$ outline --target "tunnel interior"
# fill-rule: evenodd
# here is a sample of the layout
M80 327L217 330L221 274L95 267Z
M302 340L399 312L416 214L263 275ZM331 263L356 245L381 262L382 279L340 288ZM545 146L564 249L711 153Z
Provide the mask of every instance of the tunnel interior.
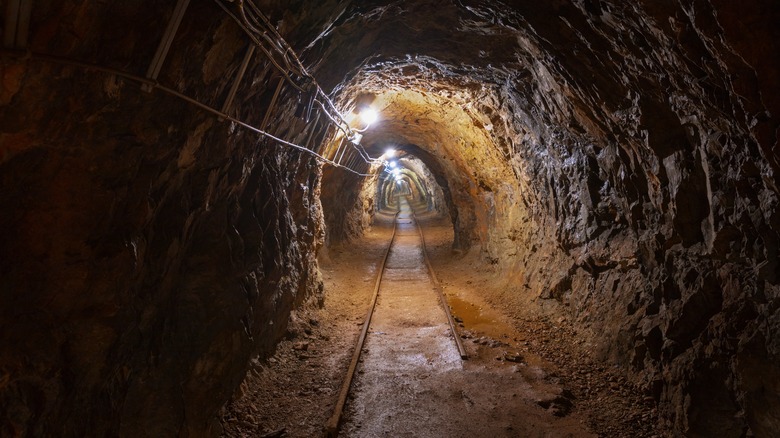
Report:
M402 150L397 150L393 148L388 148L385 153L392 155L388 160L383 172L380 174L374 199L378 210L397 209L398 205L397 199L402 196L419 205L424 205L426 211L431 211L443 216L448 216L447 206L451 201L451 197L446 198L441 186L434 175L422 160ZM446 187L446 179L444 183Z
M270 359L300 309L328 307L320 260L332 250L357 245L404 196L451 229L450 256L488 271L493 289L485 292L508 315L531 315L567 326L598 364L617 370L648 399L655 431L674 436L775 436L780 430L780 209L779 192L780 74L778 53L780 4L770 1L465 0L184 1L6 0L3 21L4 45L0 70L0 436L218 436L224 432L218 416L241 390L245 377ZM367 124L359 118L367 107L379 116Z

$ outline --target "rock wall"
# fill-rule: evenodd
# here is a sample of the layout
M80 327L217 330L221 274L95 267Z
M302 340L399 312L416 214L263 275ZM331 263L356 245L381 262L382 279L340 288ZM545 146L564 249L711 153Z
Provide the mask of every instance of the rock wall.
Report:
M114 75L32 57L14 58L2 57L0 102L0 426L1 436L218 436L217 412L241 381L253 356L268 354L285 331L290 309L317 295L320 285L314 253L324 237L319 197L320 167L310 156L285 149L157 90L150 93ZM173 9L173 2L37 2L34 9L30 46L33 51L105 66L143 76ZM191 2L162 71L159 82L220 108L248 44L241 33L213 2ZM259 125L278 79L265 61L256 56L237 96L235 115L248 122ZM295 95L286 89L269 125L275 134L298 142L306 134L292 114Z
M326 230L325 245L337 244L361 236L364 231L369 228L376 209L374 196L376 192L377 177L364 178L338 168L324 169L323 175L321 199L323 207Z
M363 137L379 151L387 143L415 145L433 160L425 163L452 189L456 236L464 248L476 243L487 260L511 276L505 297L509 311L516 302L571 315L588 348L600 358L632 372L658 403L664 425L674 433L695 436L770 436L780 429L779 367L780 301L778 278L778 114L778 8L777 2L657 1L574 0L549 2L485 1L353 3L323 36L318 51L324 59L337 58L337 63L322 62L320 72L346 94L375 93L389 116L386 124ZM342 79L346 64L355 68Z
M547 50L567 46L571 51L536 66L533 76L542 87L530 93L537 108L560 108L537 116L549 128L539 132L544 155L529 149L524 158L537 190L552 208L536 207L561 252L530 256L519 265L520 271L532 272L554 260L560 261L553 272L542 273L530 288L570 306L578 323L592 330L592 344L604 359L635 369L658 402L667 427L690 436L741 436L749 429L758 436L769 436L780 428L780 406L776 397L778 320L777 246L779 218L775 135L760 138L768 128L777 131L777 109L761 98L777 86L769 71L777 71L777 65L760 60L752 65L729 44L719 21L756 19L702 2L659 5L653 2L634 8L595 2L555 9L572 33L546 31L551 28L535 25ZM750 37L764 42L774 37L758 24Z
M365 134L364 144L375 157L391 142L420 157L440 184L453 222L457 249L475 248L510 280L504 295L508 311L520 313L534 306L572 317L587 347L601 358L633 372L659 404L662 420L673 433L694 436L769 436L780 428L780 325L778 271L778 132L779 98L777 3L770 1L683 0L435 1L267 1L260 2L322 83L344 107L361 93L373 93L385 111L384 122ZM319 194L319 166L308 157L273 145L157 91L148 94L116 76L32 57L14 58L3 55L0 119L0 256L0 396L4 435L160 435L217 433L212 417L240 381L253 354L268 352L283 333L289 310L316 292L319 284L313 255L323 238L323 216L332 238L359 234L374 206L357 178L326 171ZM144 75L173 8L168 2L36 1L30 43L32 50ZM159 81L219 108L247 43L213 2L192 2ZM241 118L259 125L277 81L266 64L253 63L234 107ZM296 95L287 89L268 126L277 135L299 142L306 134L293 115Z

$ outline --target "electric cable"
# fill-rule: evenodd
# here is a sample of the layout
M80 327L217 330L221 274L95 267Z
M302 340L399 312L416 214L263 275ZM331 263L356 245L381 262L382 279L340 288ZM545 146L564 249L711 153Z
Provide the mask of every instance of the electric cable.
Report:
M291 72L309 81L314 87L315 96L313 100L318 104L332 125L344 134L346 141L365 163L370 166L380 160L372 158L359 143L352 142L357 132L363 131L352 129L339 110L302 63L296 53L263 13L251 0L238 0L237 5L242 19L239 19L221 0L214 0L220 7L247 35L252 41L266 56L287 82L300 92L308 93L307 87L299 86L290 75ZM173 89L162 85L155 81L126 72L111 68L50 55L27 52L27 57L40 60L72 65L87 69L105 72L155 88L181 99L221 118L226 119L277 142L313 155L319 160L335 167L342 168L361 176L371 176L353 170L321 155L305 147L287 141L239 120ZM286 69L281 66L275 58L272 51L279 54ZM259 40L257 35L270 46L270 50ZM244 4L249 5L245 10Z
M274 60L272 56L260 42L257 37L258 34L270 44L281 56L289 71L292 71L299 76L310 79L315 88L316 94L328 103L327 107L317 97L315 100L331 122L337 129L343 132L350 145L365 163L370 165L376 161L359 145L350 140L358 130L352 129L342 116L336 107L319 85L314 77L307 71L294 51L268 20L259 8L251 1L239 1L237 5L242 18L241 22L220 0L215 0L219 5L250 37L262 50L273 63L275 67L284 73L284 69ZM264 26L276 37L276 41L272 40L265 31L258 28L261 24L251 13L257 14ZM301 87L294 83L288 74L284 77L299 90L304 91ZM291 55L297 65L297 70L291 65L287 55ZM249 15L243 4L248 5L251 10ZM337 113L335 117L331 114L331 110Z
M285 51L277 50L285 60L288 54L291 56L297 65L297 74L302 77L310 79L315 87L318 97L320 97L338 114L337 117L342 123L337 122L330 117L334 124L341 125L343 131L348 131L347 137L352 137L354 133L352 129L340 114L339 110L317 82L315 78L307 71L294 51L276 29L255 5L249 1L239 0L238 3L242 11L244 3L250 4L250 8L253 9L265 24L269 31L277 37L277 42L284 47ZM269 58L273 59L257 38L246 24L228 9L226 5L220 0L214 0L244 31L254 42L260 46ZM294 83L285 72L285 77L300 91L304 91L301 87ZM274 66L278 69L284 72L281 66L274 61ZM264 32L255 32L261 34ZM289 65L288 61L284 62Z
M269 60L293 87L303 92L305 90L299 86L290 77L287 71L279 65L267 48L249 31L241 20L237 17L219 0L214 0L244 31L252 40L258 48L260 48Z
M266 137L280 144L288 146L314 156L317 160L335 167L340 168L360 176L367 177L373 175L361 173L333 161L305 147L282 139L227 114L208 105L198 101L178 91L160 84L155 81L127 72L112 68L56 56L30 52L15 52L4 50L1 52L3 57L10 57L28 59L77 67L87 70L92 70L114 75L125 79L144 84L178 98L209 113L230 121L249 130Z

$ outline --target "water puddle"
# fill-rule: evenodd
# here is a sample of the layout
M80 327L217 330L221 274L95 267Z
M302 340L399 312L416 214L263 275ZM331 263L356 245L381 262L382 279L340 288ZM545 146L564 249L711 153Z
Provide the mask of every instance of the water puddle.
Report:
M475 304L464 300L458 296L448 295L447 300L452 310L453 316L458 318L463 324L466 329L474 332L478 332L482 335L490 337L497 340L508 341L516 341L517 334L513 327L501 321L498 315L496 315L491 311Z
M478 348L480 356L488 351L493 352L487 356L492 357L503 351L505 360L510 362L521 361L526 363L529 367L526 371L531 372L540 371L540 367L547 366L546 362L539 356L529 352L526 346L528 340L512 326L504 321L498 312L488 307L483 307L455 295L448 295L447 300L452 310L453 316L462 323L461 334L467 334L472 342L477 342L481 345ZM538 381L539 376L533 376Z

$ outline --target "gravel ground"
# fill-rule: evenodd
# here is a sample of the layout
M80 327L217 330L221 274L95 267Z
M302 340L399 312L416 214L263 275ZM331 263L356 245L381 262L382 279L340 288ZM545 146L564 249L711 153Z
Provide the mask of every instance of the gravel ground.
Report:
M468 255L454 254L449 249L453 233L444 221L421 218L432 261L460 327L460 333L470 357L460 368L437 372L428 366L406 372L405 380L387 377L389 394L396 387L400 393L408 381L426 382L407 392L414 398L423 395L440 403L434 414L419 418L406 415L401 422L381 421L382 427L367 429L356 427L352 418L364 402L358 395L347 402L344 436L566 436L641 437L662 436L653 429L657 416L651 399L639 388L633 387L618 369L593 362L564 317L551 318L549 314L508 315L495 304L499 282L494 272ZM390 226L380 220L363 238L322 252L319 259L325 285L325 307L309 306L292 314L287 339L280 343L274 356L264 361L258 361L222 414L224 437L322 437L323 426L330 417L371 297L377 266L390 238ZM391 417L403 399L390 397L385 407L373 408ZM405 421L409 428L398 428ZM414 421L422 422L415 430Z

